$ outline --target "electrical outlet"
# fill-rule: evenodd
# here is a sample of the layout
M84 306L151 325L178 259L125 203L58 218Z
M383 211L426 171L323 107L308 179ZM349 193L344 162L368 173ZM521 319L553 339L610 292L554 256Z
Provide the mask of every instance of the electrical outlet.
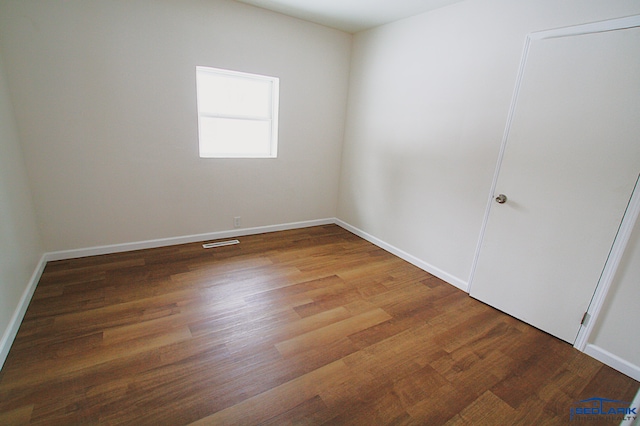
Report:
M235 218L234 216L234 228L239 228L241 225L241 218L240 216L236 216Z

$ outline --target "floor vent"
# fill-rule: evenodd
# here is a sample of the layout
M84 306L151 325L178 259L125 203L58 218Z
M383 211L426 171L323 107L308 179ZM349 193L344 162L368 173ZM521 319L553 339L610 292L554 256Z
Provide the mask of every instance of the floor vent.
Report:
M209 248L213 248L238 244L239 244L239 240L233 240L223 241L203 244L203 248L207 249Z

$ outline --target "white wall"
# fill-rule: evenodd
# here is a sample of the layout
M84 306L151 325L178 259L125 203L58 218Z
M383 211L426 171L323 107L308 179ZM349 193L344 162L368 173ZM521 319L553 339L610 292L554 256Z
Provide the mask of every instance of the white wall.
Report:
M635 377L640 380L640 341L637 337L640 324L640 223L636 223L635 227L621 263L619 267L600 314L596 325L589 340L591 344L608 352L636 366L637 371Z
M4 71L4 62L0 51L0 369L3 364L18 325L11 322L22 295L29 286L30 279L43 253L37 228L30 189L28 183L22 154L17 134L13 111L8 93Z
M349 67L350 35L226 0L46 1L0 0L0 41L20 135L16 131L0 67L0 330L4 330L41 252L18 140L22 142L43 238L48 251L210 232L232 228L232 216L241 216L246 227L331 217L338 213L339 218L441 270L458 285L466 286L526 33L533 31L640 13L638 0L522 0L478 0L468 1L355 35L342 169L339 165ZM206 65L279 76L281 80L281 136L278 160L202 160L197 157L194 65ZM628 339L629 325L639 324L640 235L636 229L625 261L590 342L639 366L638 340Z
M354 39L348 111L338 209L339 218L446 272L461 283L467 283L475 250L526 34L534 31L640 13L640 3L634 0L626 1L597 0L585 1L528 0L515 2L507 0L475 0L463 2L357 34Z
M47 252L219 231L233 228L233 216L241 216L243 228L333 217L336 213L339 169L346 103L351 40L349 34L228 0L95 0L39 1L1 0L0 5L0 33L19 131L34 195L38 221ZM195 84L195 65L218 67L280 77L280 140L277 159L199 159L198 154Z
M338 209L340 219L424 262L451 282L463 288L467 286L525 39L530 32L631 15L640 13L640 3L636 0L521 0L474 0L459 3L354 35L349 98ZM618 295L600 319L606 323L601 330L629 331L630 324L640 324L640 299L636 296L640 272L630 272L636 294L622 305ZM621 341L614 346L600 335L596 340L640 367L640 350ZM627 283L620 288L620 294L632 291Z

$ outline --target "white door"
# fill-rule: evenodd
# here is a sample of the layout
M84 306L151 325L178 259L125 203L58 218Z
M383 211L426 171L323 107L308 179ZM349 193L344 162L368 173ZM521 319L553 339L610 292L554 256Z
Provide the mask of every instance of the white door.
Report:
M580 328L581 320L589 305L640 172L640 27L576 34L553 33L530 37L507 129L493 196L506 195L506 203L491 202L471 282L470 295L563 340L573 343Z

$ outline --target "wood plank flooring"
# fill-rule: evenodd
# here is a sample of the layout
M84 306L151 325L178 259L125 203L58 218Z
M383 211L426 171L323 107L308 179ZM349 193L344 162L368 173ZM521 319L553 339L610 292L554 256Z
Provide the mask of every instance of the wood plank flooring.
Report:
M639 383L579 352L567 344L475 300L467 294L334 225L241 237L239 245L204 250L199 243L48 263L0 376L0 425L26 424L241 425L331 424L522 425L570 424L570 411L575 402L593 397L632 401Z

